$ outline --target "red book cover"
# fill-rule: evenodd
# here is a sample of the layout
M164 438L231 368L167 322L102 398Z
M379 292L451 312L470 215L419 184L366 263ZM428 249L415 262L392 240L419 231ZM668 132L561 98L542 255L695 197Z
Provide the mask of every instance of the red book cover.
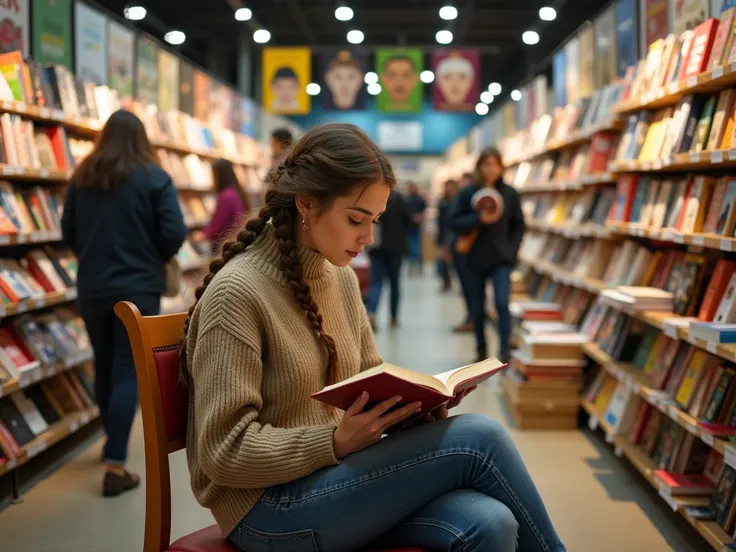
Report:
M5 327L0 329L0 345L11 360L20 371L29 365L36 362L28 349L12 328Z
M723 64L724 52L727 56L727 51L728 41L734 20L734 14L736 14L736 8L730 8L722 13L714 41L708 66L708 69L711 70Z
M686 215L688 202L691 196L695 180L695 176L691 174L688 178L679 214L677 220L675 224L675 229L679 231L682 229L683 223Z
M715 484L707 477L701 474L679 474L670 472L663 470L656 470L655 474L661 481L664 486L668 487L671 495L686 494L709 494L715 490Z
M16 440L1 420L0 422L0 448L8 458L15 458L21 454L21 449Z
M616 141L616 134L612 133L602 133L597 133L592 137L589 155L588 173L593 174L607 171L608 163L613 152Z
M732 275L736 270L736 262L725 260L727 259L719 259L717 263L703 299L700 310L697 317L700 322L712 322Z
M66 148L66 135L63 128L57 126L46 129L46 131L50 139L55 159L59 168L63 170L69 168L69 165L67 161Z
M710 18L695 28L692 42L686 63L684 66L684 74L680 77L685 78L703 73L707 68L718 27L718 20L714 18Z
M641 439L642 434L649 416L651 408L651 404L642 400L634 422L632 425L629 436L630 440L634 445L638 445Z
M31 275L43 288L48 293L52 293L61 290L56 290L51 282L44 273L34 257L32 255L28 255L24 258L27 264L27 270Z
M613 222L628 222L629 220L634 198L636 192L638 181L638 175L627 174L619 177L617 187L616 199L612 205L609 215L609 220Z
M525 321L562 321L562 314L558 311L542 311L528 310L523 313L522 318Z

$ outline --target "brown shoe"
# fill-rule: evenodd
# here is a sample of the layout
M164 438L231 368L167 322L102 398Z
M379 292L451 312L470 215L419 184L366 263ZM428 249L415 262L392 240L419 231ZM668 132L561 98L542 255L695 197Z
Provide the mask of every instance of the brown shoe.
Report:
M119 475L109 471L105 475L103 482L103 489L102 494L106 497L114 497L119 495L140 485L140 476L125 471L123 475Z
M469 333L473 332L473 326L472 322L466 322L454 327L453 330L454 333Z

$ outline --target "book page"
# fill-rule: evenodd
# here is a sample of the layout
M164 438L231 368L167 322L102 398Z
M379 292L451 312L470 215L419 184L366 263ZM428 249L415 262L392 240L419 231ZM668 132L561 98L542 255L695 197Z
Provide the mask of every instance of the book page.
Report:
M447 387L449 394L455 394L455 388L464 382L487 375L492 375L499 369L504 366L497 358L491 357L484 361L439 374L435 376L435 379L441 382Z

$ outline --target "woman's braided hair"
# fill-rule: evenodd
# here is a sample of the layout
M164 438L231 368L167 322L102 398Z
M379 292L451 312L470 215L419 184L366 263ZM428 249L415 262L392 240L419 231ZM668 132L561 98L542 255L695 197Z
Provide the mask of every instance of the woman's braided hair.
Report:
M381 151L360 128L349 124L334 123L316 127L308 132L289 152L276 169L270 172L267 180L268 190L265 197L265 204L256 217L249 220L236 236L222 245L221 255L210 262L209 271L202 283L195 291L195 299L185 323L184 337L180 345L180 372L182 381L188 382L186 343L191 317L199 300L214 277L232 258L246 250L263 232L271 220L280 255L280 266L297 301L328 354L327 384L338 382L339 371L337 351L334 339L324 331L322 315L311 294L309 285L304 279L295 236L298 213L295 199L297 194L306 194L316 201L320 209L326 208L336 197L349 195L358 187L365 187L379 180L394 188L395 178L390 163Z

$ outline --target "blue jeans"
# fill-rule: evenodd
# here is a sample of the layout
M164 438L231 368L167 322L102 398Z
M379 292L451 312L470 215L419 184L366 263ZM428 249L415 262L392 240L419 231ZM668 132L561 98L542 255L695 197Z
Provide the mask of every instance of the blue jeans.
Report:
M486 282L490 277L494 288L495 307L498 315L498 329L501 354L508 354L510 346L509 344L511 327L511 318L509 310L512 265L498 265L489 270L480 270L469 268L467 274L468 289L470 298L471 314L475 332L478 352L480 356L485 356L487 352L485 329L486 312L485 308Z
M370 253L371 282L366 303L366 308L369 315L374 316L377 311L380 301L384 280L388 280L390 287L390 307L391 317L394 322L398 319L398 310L400 298L400 274L403 256L402 253L382 250Z
M347 457L337 466L323 469L303 479L270 488L230 535L228 540L241 550L249 552L354 552L365 548L369 550L406 547L423 547L431 551L496 552L564 552L565 548L558 538L536 488L511 438L497 422L485 416L470 414L431 423L383 439L374 446Z
M467 313L467 319L471 321L471 299L468 286L468 279L467 256L463 254L453 251L453 265L459 281L463 297L466 305Z
M422 263L421 233L421 228L409 230L408 237L408 256L411 266L421 271Z
M86 325L95 357L95 393L100 412L100 417L107 439L104 449L104 459L106 463L124 465L127 459L128 442L138 403L138 394L136 373L129 339L123 324L113 311L115 304L120 300L128 300L135 304L144 316L160 314L160 296L154 295L101 299L79 298L80 313Z

